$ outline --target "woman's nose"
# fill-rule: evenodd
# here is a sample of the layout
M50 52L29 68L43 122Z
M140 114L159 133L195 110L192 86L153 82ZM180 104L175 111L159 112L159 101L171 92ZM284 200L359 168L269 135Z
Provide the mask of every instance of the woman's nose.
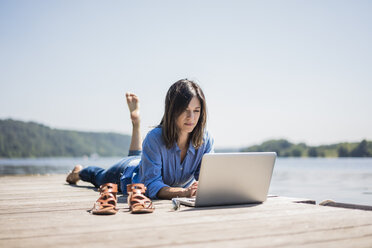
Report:
M194 114L192 111L187 111L187 117L189 118L193 118Z

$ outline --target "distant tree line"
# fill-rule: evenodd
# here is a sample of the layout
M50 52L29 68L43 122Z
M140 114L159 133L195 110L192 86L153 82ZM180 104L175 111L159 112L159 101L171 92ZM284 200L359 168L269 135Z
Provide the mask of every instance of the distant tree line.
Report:
M100 156L126 156L129 148L131 136L113 133L83 132L53 129L49 127L33 122L23 122L10 119L0 120L0 158L16 158L39 157L68 157L89 156L96 153ZM280 157L372 157L372 142L363 139L360 143L342 143L329 145L315 146L308 146L304 143L295 144L283 139L278 140L270 140L258 145L252 146L239 150L245 152L256 152L275 151Z
M101 156L123 156L127 154L130 142L130 136L121 134L111 133L83 132L63 130L52 129L46 126L32 122L23 122L10 119L0 120L0 157L7 158L44 157L68 157L89 156L92 154L97 154Z
M278 140L270 140L258 145L251 146L243 149L240 151L247 152L263 152L272 151L276 152L278 156L285 157L372 157L372 142L363 139L360 143L341 143L329 145L313 146L308 146L304 143L300 143L296 144L290 142L284 139Z

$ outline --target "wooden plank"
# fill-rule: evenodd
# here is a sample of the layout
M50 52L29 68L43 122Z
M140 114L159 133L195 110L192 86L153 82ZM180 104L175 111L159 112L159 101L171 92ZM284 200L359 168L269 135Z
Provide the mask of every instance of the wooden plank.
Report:
M231 246L236 247L296 247L300 246L315 247L329 246L346 247L367 247L368 241L372 240L372 212L320 206L293 202L310 202L305 199L297 199L282 197L270 197L264 204L217 207L198 209L182 207L180 211L172 211L171 201L154 201L156 210L153 214L141 215L132 215L128 211L125 197L119 196L119 205L120 211L114 216L97 216L89 214L85 211L92 206L99 194L86 183L81 183L79 187L72 187L64 184L64 175L38 177L6 177L7 182L16 193L12 195L2 186L0 190L0 223L0 247L58 247L73 246L86 247L111 246L116 245L130 247L219 247ZM28 182L22 184L23 179Z
M372 211L372 206L362 205L355 204L351 204L345 203L335 202L331 200L326 200L319 203L319 205L326 206L337 207L341 208L358 209L370 211Z
M330 229L326 227L316 229L312 229L303 225L290 228L286 225L270 226L270 222L265 222L259 226L255 225L251 228L245 223L236 223L217 225L203 224L199 225L159 226L155 229L151 226L139 229L135 227L131 228L113 228L103 230L94 226L87 234L87 230L70 230L66 232L57 228L51 228L52 235L45 235L41 234L28 237L6 240L18 244L25 242L44 246L53 244L55 246L65 245L66 239L79 240L83 241L84 246L93 246L97 243L104 243L110 246L124 244L137 247L169 246L173 246L185 244L198 247L201 244L212 244L216 247L225 246L226 242L236 244L253 244L253 247L271 247L310 244L310 243L317 244L322 242L337 241L342 242L349 239L356 239L371 236L372 225L352 227L344 226ZM141 230L141 238L136 238L133 237L134 230ZM5 239L0 239L0 243ZM139 221L147 221L143 219Z
M39 213L44 211L48 212L55 211L62 211L65 207L71 210L76 209L80 210L84 209L88 210L92 207L94 202L97 198L98 194L82 196L80 192L77 196L65 196L61 197L58 193L54 198L37 198L17 200L13 201L9 200L4 202L0 201L0 216L4 215L25 213L29 214L34 212ZM244 205L220 207L214 207L208 208L208 213L204 214L210 215L215 213L218 214L218 210L223 209L239 212L246 208L254 208L256 213L263 211L269 212L275 210L290 211L288 210L299 208L300 206L293 204L288 205L288 201L281 201L278 199L272 200L270 199L263 204L257 205ZM154 201L155 208L159 210L163 208L169 211L173 208L170 201ZM123 196L118 196L118 208L123 209L127 208L127 198ZM182 206L179 212L186 211L196 213L203 210L197 210ZM280 213L282 212L278 211L276 212Z
M300 215L304 215L308 216L311 214L321 215L323 217L332 214L336 216L343 214L346 210L333 211L333 208L322 208L317 211L306 208L299 208L292 206L287 209L283 208L275 211L269 207L265 208L245 209L207 209L200 211L188 211L189 209L178 212L173 212L167 207L156 209L155 213L150 215L152 223L160 224L163 220L157 218L160 216L167 216L167 221L174 221L181 224L196 223L205 221L210 222L215 220L238 221L242 218L254 221L267 218L271 219L283 217L296 218ZM0 220L5 220L10 217L14 220L21 221L26 217L31 223L35 223L49 225L42 220L53 214L57 217L61 216L64 218L79 218L83 220L91 220L92 217L97 219L97 216L90 216L85 210L87 209L54 209L51 211L39 211L27 213L17 213L10 215L1 215ZM137 215L128 215L128 209L126 205L116 214L118 223L127 223L131 225L135 224L138 218ZM356 213L352 216L364 216L364 212ZM68 212L68 216L64 216L64 212ZM27 227L26 223L21 227ZM52 225L59 223L49 224ZM50 220L51 223L54 220Z
M70 216L66 216L62 214L56 214L53 220L44 221L49 215L39 215L39 219L35 218L29 219L25 222L19 222L23 225L11 225L1 230L0 239L15 239L28 238L39 235L46 236L50 233L51 226L60 233L79 233L79 230L85 230L86 233L94 233L98 231L105 232L112 232L116 230L120 230L123 226L129 226L135 229L150 231L153 227L151 226L157 226L159 230L163 228L175 230L179 229L188 228L193 232L199 232L191 228L199 228L210 232L223 231L227 228L232 230L237 228L256 229L249 232L252 234L263 229L272 229L271 235L278 232L293 233L286 228L296 227L296 231L305 230L313 231L326 229L331 225L333 229L338 228L346 228L366 226L372 226L371 221L361 216L358 218L353 217L340 221L338 215L332 215L328 212L317 214L313 217L304 218L300 211L295 215L289 215L277 217L273 223L271 216L251 216L248 214L237 215L232 217L212 216L204 217L192 216L182 219L176 216L164 220L161 213L156 216L138 216L125 213L121 216L85 216L79 218L79 222L65 230L69 223L73 223L82 214L76 211ZM10 218L12 222L22 221L20 219ZM127 230L122 230L119 232L125 234ZM328 217L326 223L321 221ZM97 227L93 230L91 228L92 225ZM318 222L309 222L314 219ZM285 230L279 230L281 226ZM36 225L38 229L33 229ZM140 220L145 222L138 222Z

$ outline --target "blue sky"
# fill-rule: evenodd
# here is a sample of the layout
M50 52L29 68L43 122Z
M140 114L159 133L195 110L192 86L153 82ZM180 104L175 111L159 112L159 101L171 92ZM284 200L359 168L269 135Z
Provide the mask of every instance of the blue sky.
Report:
M162 118L164 97L169 86L178 79L185 78L196 80L203 88L208 103L208 128L215 139L216 147L240 147L259 143L272 138L286 138L293 142L305 142L312 145L325 144L344 141L359 141L364 138L372 139L372 30L372 1L144 1L10 1L0 0L0 117L39 122L52 127L88 131L111 131L129 134L131 126L124 96L126 91L136 92L141 98L143 135Z

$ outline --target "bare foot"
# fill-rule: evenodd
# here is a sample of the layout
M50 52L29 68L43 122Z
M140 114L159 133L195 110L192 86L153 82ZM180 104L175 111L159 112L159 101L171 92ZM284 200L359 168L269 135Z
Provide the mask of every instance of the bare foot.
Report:
M129 92L126 93L126 98L128 106L130 113L130 115L133 125L139 124L140 122L140 110L139 97L133 93Z
M83 168L82 166L78 164L79 165L75 165L74 169L69 173L66 179L66 183L67 182L70 184L75 184L80 180L79 173Z

